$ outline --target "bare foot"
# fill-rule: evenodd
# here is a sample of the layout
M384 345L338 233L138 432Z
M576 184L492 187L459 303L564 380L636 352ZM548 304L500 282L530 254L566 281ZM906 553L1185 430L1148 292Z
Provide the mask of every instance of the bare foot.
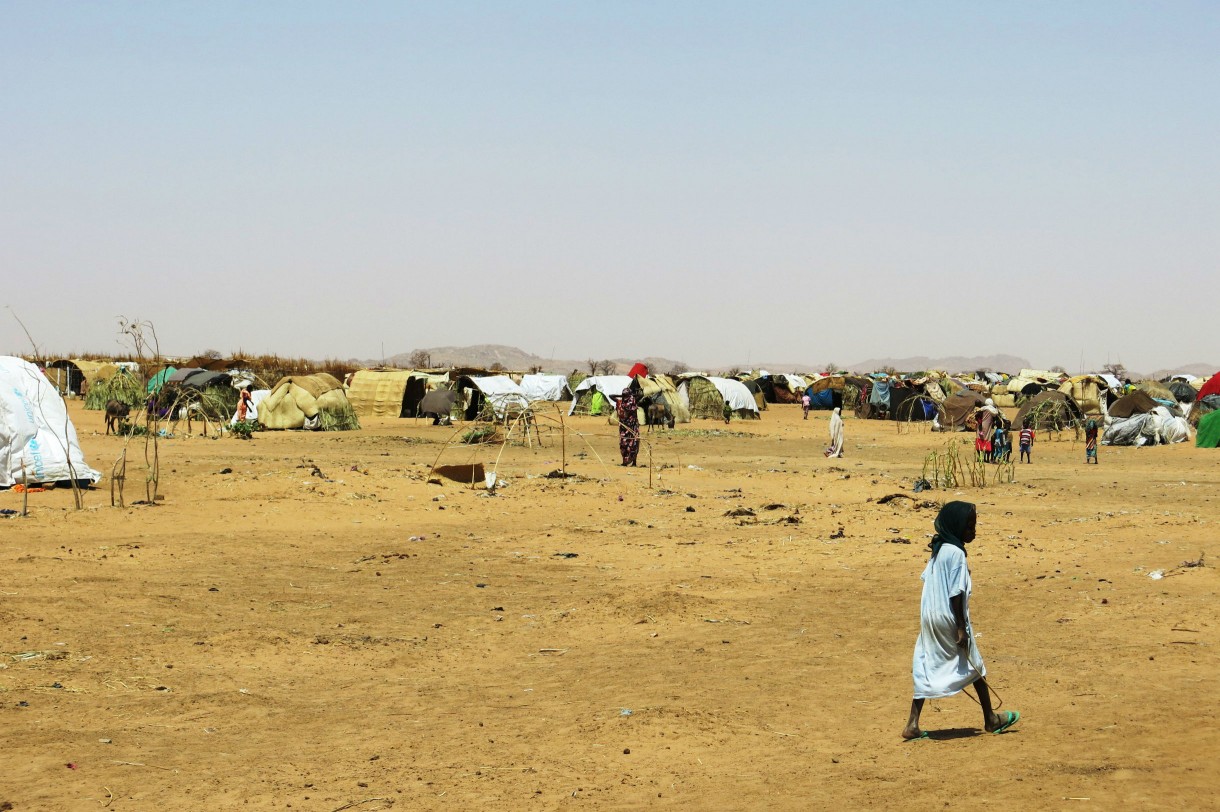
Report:
M903 739L907 741L924 738L928 738L928 734L917 727L912 727L908 726L903 730L901 735Z

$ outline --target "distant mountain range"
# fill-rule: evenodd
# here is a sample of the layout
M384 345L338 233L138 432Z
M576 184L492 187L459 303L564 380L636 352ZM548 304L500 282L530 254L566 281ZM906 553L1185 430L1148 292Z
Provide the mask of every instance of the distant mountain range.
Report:
M468 346L445 346L420 349L386 358L385 363L399 367L428 366L434 367L465 366L488 369L497 365L505 370L522 372L537 368L544 372L568 374L574 370L588 374L591 362L612 364L614 374L625 374L636 361L644 362L653 372L685 371L695 369L684 362L663 357L599 359L563 359L545 358L513 346L484 344ZM984 370L1015 373L1032 365L1026 358L1000 354L988 356L954 356L934 358L923 356L896 358L870 358L841 368L848 371L864 373L889 368L905 372L935 369L956 372ZM1157 379L1176 373L1186 373L1204 377L1214 374L1220 366L1196 363L1159 371L1146 375L1130 371L1131 377ZM778 372L812 373L824 370L827 364L801 363L760 363L752 368ZM736 368L744 369L745 365L727 365L699 368L705 372L723 372Z

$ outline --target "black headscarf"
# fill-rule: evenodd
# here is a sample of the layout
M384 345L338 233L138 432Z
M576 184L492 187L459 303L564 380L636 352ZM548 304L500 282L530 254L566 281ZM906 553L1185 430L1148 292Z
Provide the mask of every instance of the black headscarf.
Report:
M962 539L972 518L976 517L976 508L974 504L962 501L952 501L943 506L935 519L934 526L936 533L928 546L934 558L943 544L950 544L959 548L965 553L965 544Z

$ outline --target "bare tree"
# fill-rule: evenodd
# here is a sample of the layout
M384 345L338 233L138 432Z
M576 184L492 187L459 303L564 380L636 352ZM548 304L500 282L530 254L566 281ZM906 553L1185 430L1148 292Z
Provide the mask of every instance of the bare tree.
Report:
M427 369L432 368L430 352L418 348L409 355L408 363L412 369Z
M1110 374L1121 381L1127 380L1128 372L1124 365L1116 362L1117 363L1108 363L1102 367L1102 372Z
M490 371L499 373L504 371L505 369L504 365L500 361L493 362L488 368Z
M1063 374L1067 374L1066 369L1061 365L1054 365L1049 368L1049 371L1053 373Z
M690 371L688 365L680 361L675 363L667 374L672 377L676 377Z
M207 349L202 352L199 357L217 361L223 357L221 353L214 349Z
M529 367L529 374L538 374L543 371L543 367L540 365L534 365Z
M839 366L835 362L830 362L823 366L822 372L829 375L835 373L839 371Z
M742 372L740 367L733 367L724 372L724 378L735 378L739 376Z
M590 376L595 376L599 367L599 362L591 357L586 360L586 364L588 367Z
M614 360L605 359L598 363L598 367L603 375L609 375L614 374L617 370L617 364Z

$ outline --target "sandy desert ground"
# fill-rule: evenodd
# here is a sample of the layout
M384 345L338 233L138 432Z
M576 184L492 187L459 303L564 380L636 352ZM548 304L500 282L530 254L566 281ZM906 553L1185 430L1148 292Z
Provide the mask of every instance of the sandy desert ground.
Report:
M178 435L161 443L164 500L155 506L111 507L108 479L86 494L81 512L64 489L30 494L30 517L1 520L4 572L0 584L1 803L14 810L443 809L515 810L989 808L1025 809L1218 808L1220 725L1216 711L1220 454L1187 446L1101 450L1101 465L1085 468L1081 442L1043 438L1013 484L911 494L927 453L969 438L847 418L846 458L823 458L828 415L777 405L758 422L696 423L650 437L652 470L617 467L617 430L601 418L571 418L566 451L570 481L545 477L561 465L560 435L548 420L542 447L508 446L498 464L505 485L495 493L425 481L432 462L492 461L499 448L443 447L453 430L410 420L371 420L352 433L260 433L251 441ZM955 497L979 503L979 538L971 547L974 622L993 686L1022 721L1005 735L982 734L979 708L965 695L929 703L923 724L936 738L904 744L899 735L908 711L922 569L936 503ZM71 405L89 463L107 472L125 441L103 435L103 416ZM133 465L125 499L142 499L141 471ZM21 494L0 491L0 509L20 509Z

